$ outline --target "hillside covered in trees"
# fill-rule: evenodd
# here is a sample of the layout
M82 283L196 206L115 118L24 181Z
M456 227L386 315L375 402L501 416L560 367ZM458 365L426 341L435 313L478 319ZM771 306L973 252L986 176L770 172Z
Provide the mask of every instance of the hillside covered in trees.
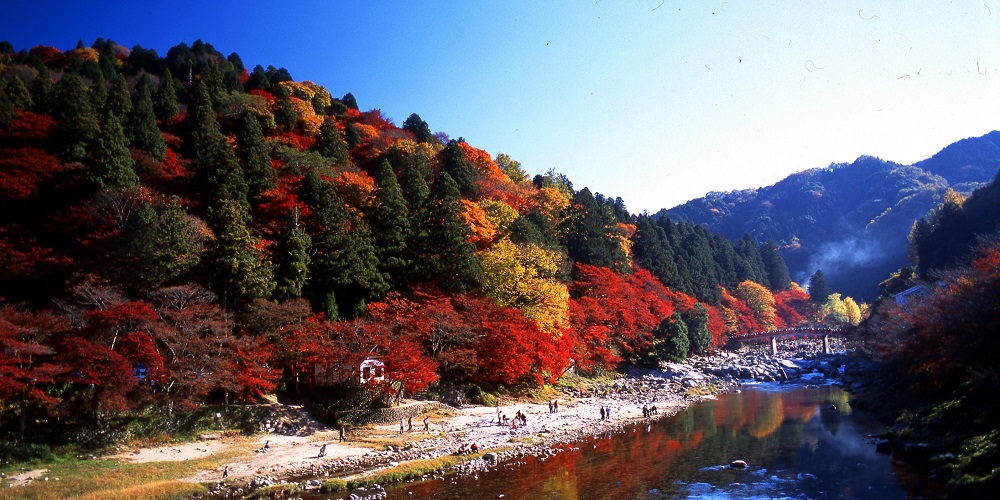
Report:
M319 388L349 388L358 381L360 362L373 356L385 362L387 382L375 385L389 395L450 386L491 390L553 382L571 367L590 372L680 358L713 350L733 333L810 323L858 323L862 308L836 294L813 299L791 280L777 246L744 236L735 243L696 224L629 214L623 201L575 187L567 177L552 171L531 177L515 160L436 133L415 113L398 126L377 109L361 111L351 93L338 98L316 83L295 80L283 67L247 67L236 53L225 56L203 41L173 46L165 55L100 39L67 51L45 46L22 49L0 44L0 427L14 436L57 418L63 425L99 425L110 416L151 408L169 412L208 403L252 402L273 391L312 393Z
M958 141L929 158L910 166L902 165L872 157L862 157L849 164L837 164L796 173L769 187L728 192L716 192L656 214L704 225L734 242L746 233L760 241L774 240L784 256L792 277L801 280L819 270L824 272L835 291L870 300L876 296L880 278L907 264L908 235L914 222L943 201L949 188L964 195L992 179L1000 166L1000 132L995 131L981 137Z
M894 438L906 442L922 441L940 459L934 463L953 498L994 498L1000 489L1000 451L997 447L1000 431L994 417L999 409L995 392L1000 381L997 334L1000 322L1000 184L1000 175L967 198L950 191L945 201L914 225L910 253L914 266L899 270L882 283L881 297L874 303L870 317L858 328L869 356L880 363L879 389L867 397L869 406L899 419Z

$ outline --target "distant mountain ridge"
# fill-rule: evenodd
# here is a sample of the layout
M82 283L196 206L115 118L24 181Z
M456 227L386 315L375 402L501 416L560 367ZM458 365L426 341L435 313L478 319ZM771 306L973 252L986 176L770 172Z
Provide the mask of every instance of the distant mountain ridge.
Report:
M946 147L932 157L908 166L865 155L850 163L834 164L793 174L771 186L726 192L710 192L704 197L659 212L655 215L701 224L733 241L748 233L759 241L775 240L781 249L793 279L802 283L817 269L822 269L835 291L869 300L874 299L880 282L889 273L907 264L908 235L914 221L942 202L944 194L949 187L966 194L992 179L1000 166L1000 131L994 131L980 137L964 139Z

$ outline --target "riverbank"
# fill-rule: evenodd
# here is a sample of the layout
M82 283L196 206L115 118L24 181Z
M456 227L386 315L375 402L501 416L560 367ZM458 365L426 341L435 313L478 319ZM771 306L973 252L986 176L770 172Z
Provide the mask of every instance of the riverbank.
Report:
M663 365L660 370L634 370L619 378L600 381L580 378L574 384L557 386L558 411L549 412L549 401L505 401L498 407L466 406L455 408L429 405L400 433L400 423L353 428L342 443L336 430L324 428L313 421L296 433L267 432L248 437L219 434L206 434L198 442L143 449L124 449L113 455L99 458L133 464L178 462L203 464L193 473L177 477L178 481L206 488L216 497L241 497L261 488L286 488L290 490L317 490L329 480L376 482L380 474L412 464L431 463L470 448L474 445L487 454L449 467L460 473L475 474L507 459L526 456L548 456L559 452L559 446L610 433L621 432L630 426L679 413L695 402L735 388L748 381L805 381L839 376L843 357L819 355L809 341L800 341L777 358L753 348ZM511 420L519 412L526 417L523 425L498 425L497 412ZM29 471L34 480L17 487L30 491L32 484L47 478L44 470ZM299 408L283 408L287 412L306 413ZM380 490L369 490L369 497L378 497ZM407 403L411 405L427 405L423 402Z

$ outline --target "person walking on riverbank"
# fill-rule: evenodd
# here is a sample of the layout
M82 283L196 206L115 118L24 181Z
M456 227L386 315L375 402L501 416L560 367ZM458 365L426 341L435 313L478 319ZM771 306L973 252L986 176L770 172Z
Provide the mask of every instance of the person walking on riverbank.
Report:
M604 421L606 417L606 413L604 408L602 405L599 410L600 414L600 420L603 421Z
M399 433L400 435L404 434L405 424L405 419L403 418L400 419Z
M429 417L425 416L423 420L424 428L424 430L425 432L429 431Z

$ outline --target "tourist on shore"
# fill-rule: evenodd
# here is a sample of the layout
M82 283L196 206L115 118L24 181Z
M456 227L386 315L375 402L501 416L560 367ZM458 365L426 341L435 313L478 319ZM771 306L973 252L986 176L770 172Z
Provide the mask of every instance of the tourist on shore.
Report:
M224 468L222 477L224 478L228 478L229 468L229 467L227 464Z
M429 417L425 416L423 420L424 428L424 430L425 432L429 431Z
M605 420L606 415L605 410L603 406L601 406L600 409L600 420L603 421Z
M325 456L326 452L327 444L324 443L321 447L318 454L317 458L321 458Z
M408 420L408 431L411 432L412 432L413 428L412 417L409 417Z
M399 433L401 436L404 432L405 426L405 419L401 417L400 422Z
M553 402L550 400L548 403L548 409L550 414L553 413Z

